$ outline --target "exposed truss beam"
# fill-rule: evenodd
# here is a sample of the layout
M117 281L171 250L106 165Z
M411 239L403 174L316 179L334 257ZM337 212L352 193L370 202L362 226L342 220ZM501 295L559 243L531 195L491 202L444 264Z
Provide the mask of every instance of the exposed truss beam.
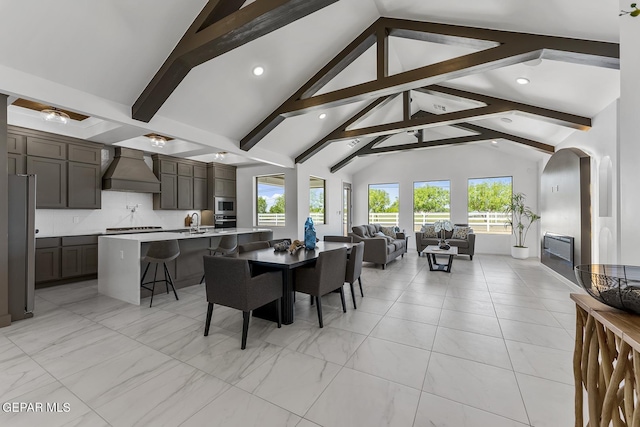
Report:
M414 143L383 147L376 147L380 144L393 135L389 135L381 136L375 139L368 144L331 167L331 172L333 173L341 169L353 161L358 157L411 150L450 145L456 145L489 140L496 139L504 139L531 147L537 150L547 153L554 153L555 148L548 144L503 132L468 123L454 125L458 128L475 133L470 135L423 142L423 135L418 135L418 142ZM432 114L422 111L411 116L415 118L419 118L432 116Z
M240 148L246 151L250 149L262 139L279 124L286 118L279 113L290 103L298 99L312 96L325 85L368 49L376 43L376 24L374 23L364 31L307 82L278 108L273 112L246 136L240 142Z
M334 140L334 136L338 133L346 130L350 127L364 120L376 111L377 111L386 105L398 95L398 94L380 98L375 100L339 126L303 153L296 157L295 162L300 163L304 162L324 148Z
M132 118L148 123L192 68L289 24L337 1L338 0L281 0L257 1L241 8L243 2L235 0L210 0L187 31L132 107Z
M297 96L300 90L286 101L241 141L241 149L248 150L256 144L285 118L316 110L389 95L426 86L469 75L539 58L544 58L611 68L619 68L619 44L610 43L467 27L387 18L380 18L339 55L332 63L353 49L353 45L360 46L363 37L369 40L384 40L384 46L378 46L377 80L314 96ZM388 35L429 41L439 43L469 46L483 50L394 75L381 77L384 63L379 57L386 52ZM311 81L319 82L322 77L317 74ZM317 84L313 89L319 89Z

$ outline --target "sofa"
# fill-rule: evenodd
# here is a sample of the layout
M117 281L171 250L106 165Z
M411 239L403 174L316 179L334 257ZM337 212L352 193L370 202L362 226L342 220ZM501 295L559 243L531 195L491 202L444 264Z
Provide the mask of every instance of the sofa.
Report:
M404 233L397 232L393 232L391 227L384 227L378 224L367 224L352 227L352 232L347 235L352 237L354 243L365 242L364 256L363 261L377 264L381 264L383 269L387 268L385 265L399 256L403 257L407 250L407 244Z
M445 238L450 246L454 246L458 247L458 255L469 255L471 261L473 258L475 247L475 234L473 233L473 229L464 224L455 224L453 231L445 231ZM426 247L430 245L438 245L440 239L437 235L435 236L432 228L433 224L425 224L423 230L427 229L427 233L420 231L416 233L416 245L419 256ZM467 233L461 232L458 234L466 234L466 238L454 238L452 237L457 228L462 228L466 228Z

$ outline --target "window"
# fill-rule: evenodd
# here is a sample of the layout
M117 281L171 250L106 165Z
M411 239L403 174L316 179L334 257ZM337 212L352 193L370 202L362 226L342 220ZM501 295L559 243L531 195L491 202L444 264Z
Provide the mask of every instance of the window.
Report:
M315 224L326 224L325 205L325 194L326 180L316 177L310 176L310 202L309 213Z
M368 198L369 224L375 223L387 226L398 226L399 198L399 184L394 183L390 184L369 184Z
M257 218L257 226L285 226L285 174L279 174L277 175L272 175L256 177L256 190L257 198L256 202Z
M450 220L450 181L446 181L414 182L413 198L414 226L414 231L419 231L424 223L433 223L439 220Z
M491 178L468 179L468 223L473 228L475 233L484 233L511 234L511 227L507 225L508 215L504 213L505 207L508 206L512 196L512 177L497 177Z

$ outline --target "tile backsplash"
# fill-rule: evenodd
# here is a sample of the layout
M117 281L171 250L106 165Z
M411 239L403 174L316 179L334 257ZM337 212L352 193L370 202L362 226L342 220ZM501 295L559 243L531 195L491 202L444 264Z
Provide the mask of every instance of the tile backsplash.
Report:
M36 227L39 231L37 237L74 235L98 233L104 232L106 228L112 228L142 226L159 226L165 229L174 229L184 227L184 220L186 216L198 211L175 211L153 210L153 194L110 191L102 191L102 209L97 210L53 209L36 209ZM139 205L133 213L128 207Z

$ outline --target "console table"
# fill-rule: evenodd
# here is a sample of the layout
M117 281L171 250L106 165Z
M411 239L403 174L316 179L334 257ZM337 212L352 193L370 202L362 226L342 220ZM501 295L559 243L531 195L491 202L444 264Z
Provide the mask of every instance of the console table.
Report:
M576 338L573 362L575 383L575 426L583 427L583 392L587 391L589 427L602 426L640 426L640 410L636 410L635 402L640 398L640 316L627 313L602 304L587 294L571 294L571 298L576 304Z

